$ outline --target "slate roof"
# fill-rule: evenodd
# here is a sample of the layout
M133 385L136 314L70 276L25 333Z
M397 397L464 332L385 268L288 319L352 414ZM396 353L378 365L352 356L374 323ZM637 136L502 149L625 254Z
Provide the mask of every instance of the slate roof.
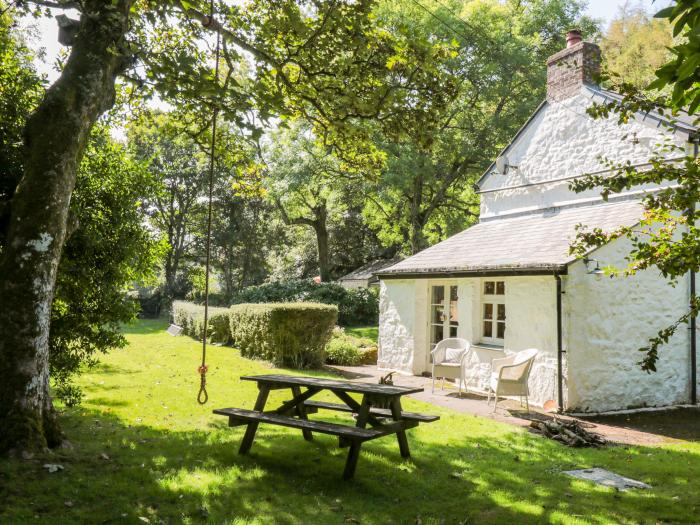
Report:
M599 227L608 232L621 226L630 226L639 222L643 214L642 204L634 199L620 202L552 209L521 216L488 220L477 224L378 273L380 277L416 276L447 273L464 275L490 273L541 273L547 271L561 271L576 258L569 254L569 247L576 234L576 225L583 224L592 227Z
M386 268L394 265L402 259L399 258L394 258L390 259L377 259L366 264L339 278L338 281L363 280L369 280L378 272Z

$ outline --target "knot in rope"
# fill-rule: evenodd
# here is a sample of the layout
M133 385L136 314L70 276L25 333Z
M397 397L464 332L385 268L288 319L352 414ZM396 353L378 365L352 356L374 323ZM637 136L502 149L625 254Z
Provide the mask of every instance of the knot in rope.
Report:
M203 405L207 403L209 397L206 388L206 374L208 370L208 366L204 364L198 367L198 371L200 375L200 387L198 395L197 400L200 405Z

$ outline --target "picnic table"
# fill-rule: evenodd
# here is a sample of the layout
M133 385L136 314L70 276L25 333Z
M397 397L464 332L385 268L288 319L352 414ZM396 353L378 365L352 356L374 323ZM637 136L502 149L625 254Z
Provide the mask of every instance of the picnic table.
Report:
M263 423L301 429L304 438L311 442L314 432L339 436L339 447L349 447L343 478L350 479L354 476L362 442L393 434L397 436L401 457L410 458L410 451L405 430L416 427L420 423L426 423L438 420L439 416L422 414L402 411L401 396L423 391L423 388L345 381L311 377L270 374L254 376L241 376L242 380L257 382L259 393L253 410L238 408L215 409L213 413L229 417L229 427L248 425L239 450L239 454L247 454L251 448L259 424ZM307 416L322 409L356 414L355 424L342 424L311 420ZM270 390L291 389L292 398L273 410L265 410ZM343 403L329 403L310 399L324 390L333 392ZM352 393L361 395L360 403L351 396Z

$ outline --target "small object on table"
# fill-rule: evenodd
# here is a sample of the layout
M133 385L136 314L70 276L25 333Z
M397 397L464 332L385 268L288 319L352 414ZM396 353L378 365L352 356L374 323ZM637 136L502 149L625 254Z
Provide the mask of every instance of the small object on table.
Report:
M306 377L270 374L258 376L244 376L240 379L257 382L259 393L253 410L234 408L215 409L214 414L229 416L229 426L247 426L239 451L240 455L248 453L253 443L258 425L262 423L301 429L305 440L313 440L313 431L338 436L340 446L349 448L343 478L350 480L354 475L362 443L387 435L396 434L402 458L410 458L406 429L417 427L419 423L426 423L438 420L439 416L405 412L401 408L400 396L420 392L423 388L402 387L389 384L373 384ZM320 409L357 413L356 425L348 425L308 420L308 414L316 412ZM290 389L293 397L272 411L264 411L270 390ZM331 391L344 403L340 404L311 401L310 398L324 390ZM351 393L362 394L361 403L351 397Z

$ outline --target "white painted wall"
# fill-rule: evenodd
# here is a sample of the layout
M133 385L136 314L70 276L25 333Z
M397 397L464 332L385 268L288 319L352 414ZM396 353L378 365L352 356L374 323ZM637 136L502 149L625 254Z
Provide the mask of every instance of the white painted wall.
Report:
M482 184L481 190L486 190L579 175L606 169L600 158L608 158L620 162L628 160L634 164L648 162L653 150L663 150L665 145L670 143L685 146L684 137L674 135L666 128L657 126L656 121L645 121L631 120L627 125L619 126L614 115L607 119L594 120L585 114L585 110L591 103L590 92L584 90L582 94L558 103L549 103L536 115L522 134L507 151L509 163L519 168L509 170L507 175L490 175ZM481 194L481 219L485 219L590 200L600 201L599 191L591 191L575 194L569 188L569 181L562 181L491 193ZM677 157L683 153L678 151L666 153L671 157ZM634 144L635 132L638 143Z
M413 371L415 343L414 332L421 329L416 326L415 289L415 280L382 280L380 284L379 307L378 364L379 368L396 370L408 373Z
M474 375L474 381L470 385L473 389L485 391L488 385L491 360L528 348L538 348L540 352L530 377L531 402L541 404L547 400L555 398L556 384L556 299L554 278L550 276L534 276L530 277L511 277L503 279L506 283L506 294L505 298L507 321L504 349L479 348L481 329L481 299L482 279L476 278L457 279L451 282L458 285L459 305L459 323L458 336L466 339L476 346L470 357L470 369L468 376ZM432 284L447 282L427 279L391 280L382 281L380 292L379 367L399 370L408 373L418 374L430 370L426 353L429 347L428 334L428 292Z
M575 411L606 411L642 407L650 407L686 403L689 399L689 332L683 324L669 342L660 349L657 372L648 374L640 370L638 363L643 355L638 350L662 328L668 326L687 311L688 297L688 278L681 279L676 287L671 287L655 269L648 270L631 277L596 277L587 273L584 263L578 261L570 266L565 286L566 323L568 368L568 409ZM601 266L625 267L624 255L630 250L629 241L622 239L600 248L592 256L599 260Z

